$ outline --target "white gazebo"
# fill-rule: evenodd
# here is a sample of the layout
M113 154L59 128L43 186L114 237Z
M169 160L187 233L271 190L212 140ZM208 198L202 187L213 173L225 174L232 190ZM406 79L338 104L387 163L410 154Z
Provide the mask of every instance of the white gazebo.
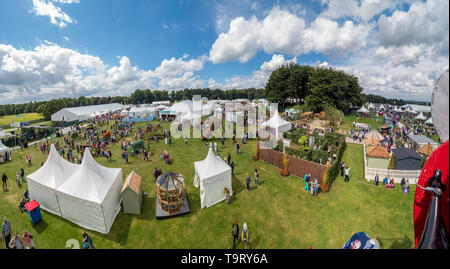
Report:
M368 111L363 105L358 111L357 109L357 113L365 113L363 114L369 113L369 109Z
M425 121L425 124L434 125L433 122L432 117L429 118L429 119Z
M27 181L30 197L38 202L41 206L41 208L55 215L62 216L61 211L56 192L56 189L70 177L80 166L80 165L69 162L60 156L53 144L51 144L49 154L47 159L43 166L33 173L27 176Z
M108 234L115 219L120 210L121 198L121 189L123 185L122 169L118 168L110 168L99 165L92 156L88 148L85 148L84 157L79 169L78 169L63 183L57 188L57 196L62 213L62 217L87 229L100 232L104 234Z
M227 165L224 161L214 155L212 148L209 148L207 157L203 160L194 163L195 172L194 185L196 188L200 188L200 196L201 208L209 207L218 203L226 199L225 192L225 188L227 188L232 196L232 182L231 167Z
M265 128L269 128L274 132L275 132L276 139L278 140L282 138L282 133L289 131L292 127L291 123L281 118L278 112L276 111L271 118L267 121L261 124L261 127Z
M7 160L11 160L11 152L10 148L4 145L0 139L0 162L3 162Z
M421 111L418 116L415 117L416 120L423 120L421 121L426 120L426 118L423 114L422 111Z

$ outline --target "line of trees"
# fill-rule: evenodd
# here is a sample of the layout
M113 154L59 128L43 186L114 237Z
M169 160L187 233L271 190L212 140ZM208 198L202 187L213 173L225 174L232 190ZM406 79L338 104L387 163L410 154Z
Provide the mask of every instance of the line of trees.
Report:
M128 97L123 96L107 97L87 97L81 96L77 98L66 98L54 99L47 101L32 102L20 104L14 104L0 105L0 116L23 114L24 113L39 113L43 115L45 119L50 120L52 114L63 108L115 103L128 104L148 104L157 101L165 101L169 100L172 102L183 100L191 100L194 95L200 95L209 99L223 99L227 100L240 99L257 99L264 98L264 89L254 89L256 88L226 90L203 88L205 89L186 89L178 91L156 90L144 89L146 90L137 89Z

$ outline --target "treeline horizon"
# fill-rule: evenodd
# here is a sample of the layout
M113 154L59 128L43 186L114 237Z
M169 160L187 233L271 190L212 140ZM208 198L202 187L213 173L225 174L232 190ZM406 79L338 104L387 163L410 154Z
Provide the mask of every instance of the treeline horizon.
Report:
M171 102L191 99L195 95L200 95L209 99L222 99L226 100L241 99L257 99L266 98L265 93L265 89L257 89L253 88L243 89L224 90L218 89L212 90L208 88L202 89L186 89L177 91L157 90L152 91L149 89L144 90L138 89L133 92L129 97L124 96L106 97L87 97L81 96L77 98L60 98L43 101L31 101L26 103L14 104L8 104L0 105L0 116L17 115L27 113L44 113L45 107L48 103L52 107L60 107L57 111L65 107L73 107L117 103L138 105L140 104L151 103L155 101L171 101ZM388 103L400 106L408 103L411 104L426 105L427 102L385 98L384 96L362 93L367 101L373 103Z

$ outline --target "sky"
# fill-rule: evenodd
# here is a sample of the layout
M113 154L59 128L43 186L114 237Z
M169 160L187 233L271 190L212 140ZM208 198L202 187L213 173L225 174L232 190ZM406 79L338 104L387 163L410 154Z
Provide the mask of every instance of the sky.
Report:
M11 0L0 0L0 104L47 100L61 97L128 96L136 89L181 90L187 88L263 88L272 72L284 64L292 62L303 65L322 66L343 70L357 77L364 93L409 100L429 101L436 81L449 64L449 0L317 0L301 1L283 0L273 1L229 0L225 1L211 0Z

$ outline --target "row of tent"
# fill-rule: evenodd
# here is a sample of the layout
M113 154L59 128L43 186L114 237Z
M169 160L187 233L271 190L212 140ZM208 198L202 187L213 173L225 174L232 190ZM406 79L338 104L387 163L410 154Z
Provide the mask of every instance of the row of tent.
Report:
M108 234L116 216L120 210L121 198L120 192L123 184L122 169L118 168L110 168L99 165L94 159L91 154L89 148L85 149L84 156L81 164L75 164L68 161L60 156L52 143L50 150L49 155L46 161L37 171L27 176L29 194L32 199L38 201L43 209L49 212L64 218L85 228L106 234Z

